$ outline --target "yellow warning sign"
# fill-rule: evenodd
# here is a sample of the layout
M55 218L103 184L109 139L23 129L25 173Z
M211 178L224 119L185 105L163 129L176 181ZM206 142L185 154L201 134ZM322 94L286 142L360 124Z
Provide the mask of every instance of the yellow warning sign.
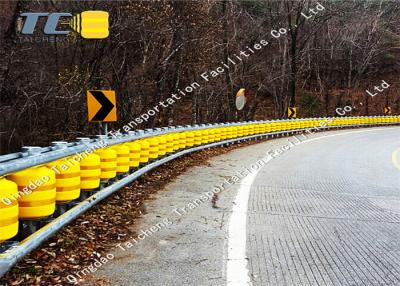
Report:
M107 90L88 90L87 93L88 115L89 121L108 122L112 122L117 121L116 96L115 91Z
M297 108L295 107L288 107L288 118L296 118L297 116Z
M390 115L392 113L391 108L392 107L384 107L384 114L386 115Z

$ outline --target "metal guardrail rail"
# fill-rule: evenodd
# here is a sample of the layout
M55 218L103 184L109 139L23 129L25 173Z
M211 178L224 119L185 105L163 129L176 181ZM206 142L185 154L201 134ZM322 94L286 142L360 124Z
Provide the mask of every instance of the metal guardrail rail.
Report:
M79 140L74 142L70 142L65 145L58 145L56 140L53 146L47 147L23 147L21 152L10 154L0 156L0 177L18 171L31 167L47 163L82 152L91 147L96 147L96 144L103 140L110 146L159 135L184 131L192 131L213 128L238 126L251 124L280 123L290 122L294 120L266 120L264 121L253 121L229 123L210 124L192 125L160 128L132 131L122 135L113 137L109 136L101 135L87 141ZM335 118L300 118L302 119L294 119L299 122L307 120L326 120ZM345 117L346 119L369 118L385 118L385 116L376 116L372 117ZM328 125L326 128L330 128Z
M79 216L98 203L123 187L129 184L139 177L153 169L168 162L186 154L198 151L204 149L254 139L297 134L313 128L311 127L283 131L258 134L230 139L181 150L167 155L145 165L134 172L99 191L70 209L16 245L11 247L4 252L0 254L0 276L3 276L12 266L42 243ZM14 172L50 162L85 151L88 147L92 147L101 140L106 141L107 145L110 146L145 138L161 135L163 134L223 127L239 126L253 124L294 122L291 120L273 120L271 121L257 121L233 123L185 126L140 130L123 135L116 138L112 138L108 136L99 136L95 139L82 140L60 145L56 141L52 147L37 147L23 148L22 152L0 156L0 177ZM377 126L400 125L400 122L389 123L336 126L318 126L318 131L343 128L368 127ZM303 119L298 119L295 121L312 120L327 120L330 118L307 118ZM346 119L363 118L367 117L346 117ZM376 118L387 118L381 116Z

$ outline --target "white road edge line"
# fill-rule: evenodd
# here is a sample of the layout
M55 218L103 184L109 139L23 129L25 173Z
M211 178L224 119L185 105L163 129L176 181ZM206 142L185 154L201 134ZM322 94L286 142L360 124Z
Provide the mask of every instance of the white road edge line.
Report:
M248 259L246 255L246 247L247 233L246 229L247 221L247 209L250 190L253 182L261 168L253 173L251 173L243 179L240 183L234 203L229 221L228 234L228 250L226 272L227 282L227 286L252 285L249 275L247 266L248 262Z
M265 164L255 172L251 173L240 182L239 187L232 209L232 213L229 219L228 230L227 255L226 278L227 286L251 286L252 284L249 274L248 265L248 258L246 254L247 228L248 203L251 187L260 170L266 165ZM327 135L309 139L296 144L297 145L314 141L326 138L340 136L350 134L393 129L399 129L397 128L386 128L384 129L372 129L353 131L343 133ZM273 159L269 157L266 161L267 163Z

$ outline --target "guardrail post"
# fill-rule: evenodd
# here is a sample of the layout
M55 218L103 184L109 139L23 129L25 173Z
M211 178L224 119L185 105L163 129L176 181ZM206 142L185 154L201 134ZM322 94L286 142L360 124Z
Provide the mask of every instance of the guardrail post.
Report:
M38 155L42 153L42 147L32 146L25 146L21 148L22 155L23 157L32 156Z

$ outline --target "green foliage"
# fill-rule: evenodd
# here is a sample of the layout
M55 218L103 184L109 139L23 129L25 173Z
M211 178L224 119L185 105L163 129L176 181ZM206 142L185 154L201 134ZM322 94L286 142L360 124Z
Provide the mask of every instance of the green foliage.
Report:
M310 93L306 92L302 94L300 101L300 108L302 117L319 117L321 114L321 103L318 97Z

